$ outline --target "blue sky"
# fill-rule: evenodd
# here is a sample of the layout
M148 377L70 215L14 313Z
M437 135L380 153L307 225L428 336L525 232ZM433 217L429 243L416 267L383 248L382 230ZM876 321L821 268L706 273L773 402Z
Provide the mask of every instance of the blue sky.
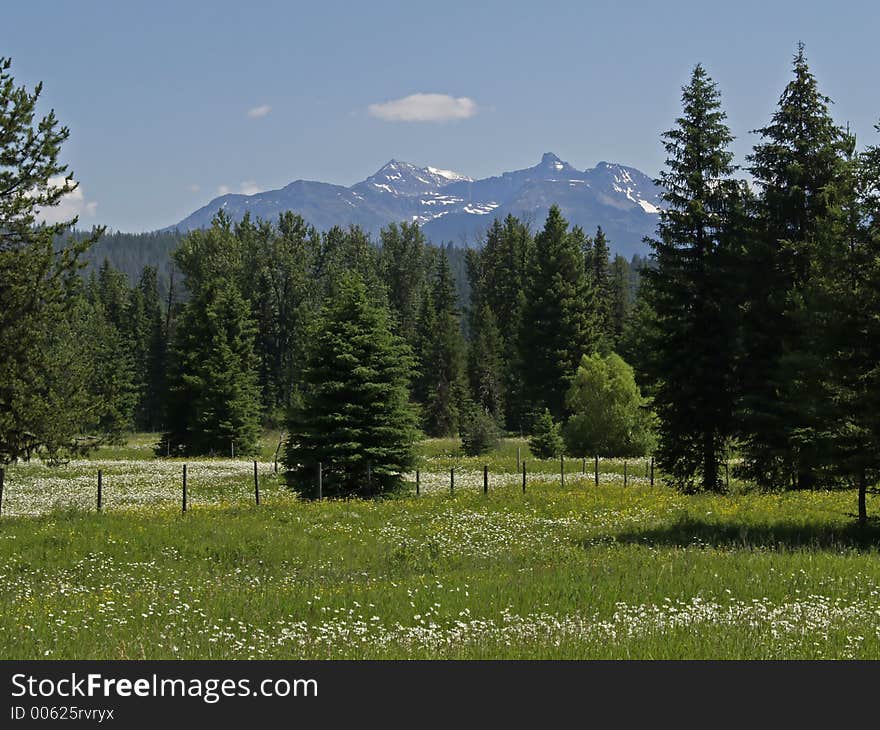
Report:
M11 56L16 80L30 85L43 80L45 108L53 107L72 133L63 153L81 184L80 196L67 206L82 213L81 224L103 223L123 231L150 230L174 223L224 190L239 192L280 187L300 177L350 185L395 158L481 177L535 164L549 150L581 169L605 160L630 164L654 176L664 163L658 134L671 126L679 108L679 93L694 64L701 61L720 86L740 161L755 139L748 131L766 123L788 77L797 41L804 40L811 65L839 123L849 122L863 144L880 140L872 128L880 116L880 61L876 50L880 5L875 2L562 2L284 2L30 2L5 3L0 28L0 55Z

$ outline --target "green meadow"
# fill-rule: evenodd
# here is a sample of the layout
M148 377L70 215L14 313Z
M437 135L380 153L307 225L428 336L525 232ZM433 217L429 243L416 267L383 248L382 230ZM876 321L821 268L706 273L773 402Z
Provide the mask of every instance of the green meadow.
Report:
M60 658L68 659L531 658L561 659L880 658L880 526L856 526L852 491L762 493L734 483L728 496L682 495L664 486L659 473L652 488L643 461L628 461L625 487L621 460L600 460L600 485L594 484L593 463L567 460L563 485L558 462L534 460L522 440L510 439L487 458L464 458L453 439L421 443L420 486L392 498L370 501L302 501L282 486L272 467L277 435L267 437L258 459L262 504L253 503L253 462L222 457L189 461L189 511L180 512L181 460L154 458L151 435L140 435L124 446L56 467L31 461L7 468L0 529L0 654L5 659ZM96 513L96 470L103 474L103 511ZM516 467L517 447L527 467L527 490ZM483 463L489 467L489 494L483 494ZM880 511L880 500L870 495L869 515ZM455 492L449 490L449 469L455 469Z

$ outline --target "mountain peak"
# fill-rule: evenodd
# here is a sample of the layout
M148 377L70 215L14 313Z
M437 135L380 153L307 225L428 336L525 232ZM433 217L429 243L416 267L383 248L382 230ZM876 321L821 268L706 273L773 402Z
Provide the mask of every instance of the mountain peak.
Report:
M562 160L558 156L551 152L545 152L542 156L540 165L550 165L556 163L562 163Z

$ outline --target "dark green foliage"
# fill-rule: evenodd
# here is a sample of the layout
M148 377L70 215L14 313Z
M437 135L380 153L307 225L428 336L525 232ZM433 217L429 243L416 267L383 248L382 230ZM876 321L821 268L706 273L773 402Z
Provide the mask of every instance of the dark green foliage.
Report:
M533 408L547 407L554 418L562 418L565 411L564 401L571 377L584 353L592 352L596 346L593 292L586 275L583 252L587 239L578 227L570 230L558 207L552 206L543 229L536 237L521 326L522 377L527 399Z
M143 308L143 319L138 324L135 362L140 368L141 392L136 414L136 424L139 429L153 431L161 429L163 422L163 409L166 396L165 389L168 336L166 330L166 319L162 307L158 285L158 274L155 268L147 267L142 272L138 286Z
M76 219L49 225L39 225L38 210L49 211L78 186L59 159L61 147L70 134L66 127L60 127L53 111L37 121L35 113L42 87L39 83L33 92L14 84L10 60L0 57L0 463L5 463L43 448L52 455L74 445L87 417L84 379L77 377L81 343L74 340L64 326L70 323L74 305L70 292L78 285L73 279L82 255L103 231L97 229L93 235L56 244L76 224Z
M608 347L613 347L614 339L614 312L613 285L611 275L610 252L604 232L600 226L589 248L587 273L591 283L595 304L595 316L596 336Z
M564 452L564 443L561 433L561 426L553 418L548 408L535 419L528 444L532 454L539 458L545 459L557 457Z
M651 328L644 332L644 366L650 381L654 409L660 419L657 455L660 466L680 489L720 490L723 484L719 471L722 456L733 430L734 396L734 364L737 329L736 272L731 265L731 252L736 244L741 194L739 186L732 178L732 155L727 149L732 137L725 123L717 87L699 64L682 94L683 113L675 128L663 135L668 158L659 180L666 208L661 215L657 239L650 241L657 266L644 270L645 298L653 320Z
M404 223L400 225L392 224L381 230L381 268L384 282L388 290L389 305L395 315L397 331L411 346L415 346L420 306L427 280L428 264L427 243L417 223Z
M456 293L445 251L441 248L430 295L425 298L418 328L419 358L419 376L416 390L422 404L423 429L431 436L453 436L458 434L462 416L467 406L467 387L465 371L465 346L462 333Z
M821 414L815 408L820 405L824 364L811 343L816 326L811 305L818 252L829 243L820 237L823 221L836 203L837 181L843 168L844 136L828 114L828 98L819 93L815 79L809 70L801 44L794 60L794 78L785 88L770 124L758 131L762 139L749 158L750 171L761 189L754 212L755 232L747 241L746 262L749 278L743 330L744 352L742 363L739 427L744 453L744 474L767 486L813 486L822 457Z
M292 409L288 423L288 438L284 459L289 484L308 497L316 495L318 463L322 464L323 496L370 496L391 492L400 486L403 473L413 466L413 443L417 436L414 416L408 401L408 384L412 368L412 354L404 341L392 332L391 319L386 308L374 302L360 276L351 271L341 276L312 331L313 341L304 375L303 404Z
M494 373L500 373L497 387L485 392L498 393L497 399L493 396L491 401L502 403L504 422L512 430L523 429L527 410L524 406L522 379L522 353L520 340L526 297L525 291L527 266L531 256L533 241L527 227L509 214L502 223L497 218L487 233L484 246L478 251L468 251L468 277L470 285L470 332L471 340L470 373L472 394L486 406L488 401L478 395L480 388L479 381ZM486 366L475 367L478 356L474 349L491 352L489 369L480 376L476 372ZM481 332L481 322L489 322L487 311L491 313L497 333L500 362L495 362L495 338L491 324L487 324L488 332ZM479 340L485 337L487 341L479 344Z
M462 451L468 456L476 456L490 452L498 446L501 437L501 433L494 417L481 407L471 407L462 421L461 430Z
M624 257L618 255L614 258L611 268L610 297L610 324L609 339L613 348L617 348L623 336L623 332L630 317L632 305L631 282L632 275L629 264Z
M471 339L468 351L468 374L471 398L481 411L490 415L497 425L504 422L504 377L503 342L491 309L484 305L479 312L472 314L470 331Z
M573 456L586 457L598 455L614 457L639 456L649 453L653 445L651 429L651 417L637 385L632 368L617 355L612 353L604 357L598 354L583 357L567 395L567 407L572 414L566 423L563 432L567 453Z
M242 286L245 297L250 301L258 329L256 348L260 362L259 379L263 403L270 425L281 422L292 404L296 402L306 356L308 327L317 313L319 283L315 276L320 247L320 235L299 216L286 211L279 218L277 227L266 223L245 228L244 221L235 234L243 240L245 265Z
M234 441L236 453L247 454L256 449L260 428L260 402L258 382L258 359L255 352L256 328L252 319L249 305L242 295L234 276L241 262L241 253L227 219L219 215L210 230L193 232L175 254L176 261L184 273L191 297L182 309L174 336L169 377L167 429L158 451L193 454L228 453Z

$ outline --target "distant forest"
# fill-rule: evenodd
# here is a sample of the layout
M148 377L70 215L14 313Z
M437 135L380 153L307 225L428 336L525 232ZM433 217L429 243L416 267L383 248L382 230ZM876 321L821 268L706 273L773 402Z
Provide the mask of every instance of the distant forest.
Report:
M163 302L167 300L171 272L174 267L172 254L180 245L185 235L174 231L159 231L144 233L126 233L118 232L105 232L81 257L86 264L84 271L85 275L101 266L105 261L114 269L124 274L131 286L138 280L145 267L156 268L159 295ZM467 249L449 243L435 244L445 248L460 304L464 307L469 299L470 287L467 275L466 256ZM629 284L630 302L635 296L638 285L638 270L648 262L648 258L635 255L627 263L630 271ZM76 230L59 238L57 244L60 248L69 236L81 242L93 234L86 231ZM181 289L177 295L186 296ZM381 241L376 241L375 245L379 246ZM435 245L429 241L427 245Z

